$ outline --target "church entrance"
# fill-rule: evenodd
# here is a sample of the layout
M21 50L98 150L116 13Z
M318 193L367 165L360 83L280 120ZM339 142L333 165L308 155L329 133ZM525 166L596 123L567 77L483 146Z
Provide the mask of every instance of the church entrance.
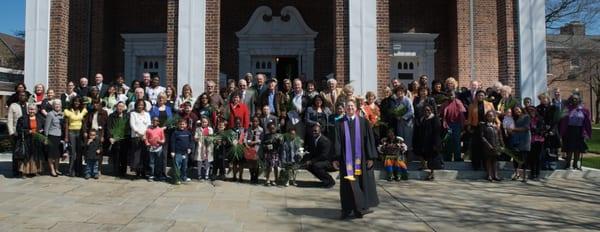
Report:
M252 59L253 68L252 66L252 73L257 74L265 74L269 79L274 77L281 83L282 80L286 78L291 79L298 77L301 67L298 61L298 57L290 56L253 56Z
M239 75L240 77L249 72L256 74L263 73L270 77L276 76L279 81L285 78L297 78L300 73L307 73L307 79L313 79L314 71L314 59L315 47L314 42L318 33L312 30L304 21L298 10L292 6L287 6L282 9L278 16L274 15L270 7L266 6L260 6L255 10L246 26L241 30L235 33L239 40L238 52L239 62Z
M276 68L277 69L276 74L278 81L282 81L285 78L292 79L298 77L298 61L296 57L277 57L276 60L277 63Z

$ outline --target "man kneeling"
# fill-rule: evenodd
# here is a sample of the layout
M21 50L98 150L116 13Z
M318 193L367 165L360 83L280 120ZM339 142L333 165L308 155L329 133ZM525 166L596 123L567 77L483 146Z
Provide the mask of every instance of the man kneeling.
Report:
M332 176L328 172L328 170L333 170L329 155L330 153L331 143L329 139L325 136L321 134L321 129L319 124L315 124L312 128L312 141L308 141L308 147L309 153L303 157L304 162L307 170L320 180L325 188L330 188L335 185L335 181Z

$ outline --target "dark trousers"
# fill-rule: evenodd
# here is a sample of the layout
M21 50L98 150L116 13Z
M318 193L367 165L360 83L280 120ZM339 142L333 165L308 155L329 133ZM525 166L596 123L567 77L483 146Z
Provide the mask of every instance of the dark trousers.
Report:
M164 172L166 163L164 162L165 158L164 156L165 154L162 149L160 151L154 152L149 152L149 160L148 171L148 175L156 177L166 177L166 175Z
M138 176L145 176L146 167L147 161L147 150L143 141L141 138L132 138L131 142L131 146L133 150L132 154L130 168L134 170Z
M475 170L480 170L482 166L483 160L484 162L482 155L482 141L480 137L480 130L479 126L474 129L474 133L471 134L471 148L470 157L472 164L472 168Z
M69 131L69 141L71 145L69 152L69 174L74 176L78 176L82 173L83 169L82 162L82 158L81 149L83 141L82 140L81 135L79 130L76 131L72 130L73 131Z
M312 174L316 177L325 185L330 185L335 183L335 181L333 177L326 171L332 169L332 166L330 162L326 161L318 161L307 166L306 169Z
M215 177L220 176L224 176L225 174L225 162L223 158L219 158L215 157L213 163L212 172L212 176Z
M22 162L23 161L19 158L15 157L15 152L13 152L12 159L12 168L13 176L16 177L20 176L21 174L20 169L19 171L20 162ZM14 136L13 139L13 144L17 145L17 142L19 138L19 136Z
M527 161L526 160L527 165L531 171L531 176L533 177L537 177L540 175L541 163L541 156L543 147L543 143L541 142L534 142L531 147L531 150L529 155Z
M127 169L128 146L129 144L128 140L124 139L121 140L117 141L112 145L112 146L110 150L111 154L111 162L113 170L113 175L121 177L126 175Z
M246 160L246 165L249 169L250 173L250 182L253 183L258 183L259 177L259 171L258 162L255 160Z

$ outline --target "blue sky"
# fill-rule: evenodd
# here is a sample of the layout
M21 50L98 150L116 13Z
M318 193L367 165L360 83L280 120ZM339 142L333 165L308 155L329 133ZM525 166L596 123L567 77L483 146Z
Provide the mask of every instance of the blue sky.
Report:
M24 30L25 26L25 0L2 0L0 8L0 32L3 33L13 35L15 31L20 30Z
M25 26L25 0L1 0L0 13L0 32L13 35L15 31L24 30ZM587 28L587 34L591 34L600 35L600 22L592 22Z

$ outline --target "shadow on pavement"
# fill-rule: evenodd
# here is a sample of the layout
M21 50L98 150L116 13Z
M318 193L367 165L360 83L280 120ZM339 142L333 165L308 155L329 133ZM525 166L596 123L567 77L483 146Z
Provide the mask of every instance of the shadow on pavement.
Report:
M326 208L287 208L286 210L290 213L296 216L308 216L317 218L328 219L338 219L340 215L340 209Z

